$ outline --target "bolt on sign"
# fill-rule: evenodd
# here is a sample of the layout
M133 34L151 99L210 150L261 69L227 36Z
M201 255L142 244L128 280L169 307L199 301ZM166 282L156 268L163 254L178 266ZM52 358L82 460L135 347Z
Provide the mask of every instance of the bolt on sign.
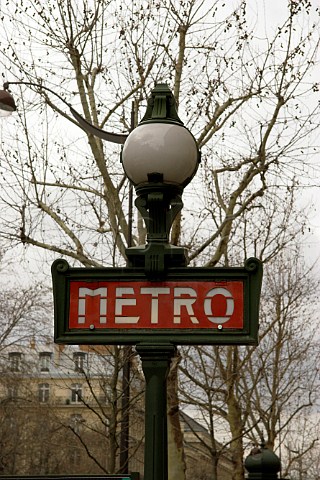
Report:
M145 342L152 344L172 343L177 344L257 344L258 330L258 314L262 275L262 266L259 260L252 258L247 260L243 268L209 268L183 267L169 270L163 281L148 281L142 269L124 268L71 268L65 260L57 260L52 264L55 316L55 339L56 343L75 344L134 344Z

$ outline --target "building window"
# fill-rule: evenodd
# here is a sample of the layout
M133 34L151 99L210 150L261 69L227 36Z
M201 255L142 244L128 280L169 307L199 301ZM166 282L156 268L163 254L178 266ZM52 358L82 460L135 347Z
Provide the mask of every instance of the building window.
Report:
M9 353L9 360L10 370L13 372L17 372L21 370L21 366L22 354L18 352L13 352Z
M81 451L77 447L73 447L70 451L69 456L70 460L70 464L74 467L79 466L81 461Z
M84 422L84 420L81 414L72 414L70 418L70 426L75 433L78 434L81 432L81 428Z
M72 384L71 387L71 402L74 403L79 403L81 402L82 394L82 385L80 384Z
M50 366L51 362L52 354L51 352L42 352L39 354L40 370L42 372L47 372L50 370Z
M83 372L84 368L85 359L86 355L84 352L76 352L73 354L73 358L75 369L75 371L79 372Z
M42 383L40 384L39 385L39 402L42 403L46 403L50 400L49 399L50 388L48 383Z
M104 382L101 386L102 393L101 397L103 402L107 404L111 403L114 396L114 393L112 388L109 382Z
M18 386L16 385L12 385L8 387L8 397L9 399L14 401L18 399Z

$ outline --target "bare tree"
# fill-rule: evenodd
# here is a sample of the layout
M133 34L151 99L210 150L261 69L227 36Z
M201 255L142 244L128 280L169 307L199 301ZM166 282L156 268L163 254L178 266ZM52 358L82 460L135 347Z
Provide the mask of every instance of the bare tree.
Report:
M171 80L180 108L203 150L202 168L198 181L207 179L207 186L214 185L214 191L205 192L197 210L205 214L204 208L211 204L205 228L199 232L199 224L192 227L198 233L195 238L187 228L191 260L197 260L204 251L208 264L215 265L225 252L237 220L248 208L259 207L259 201L271 186L290 187L311 149L312 133L316 128L317 108L311 111L304 106L304 99L316 89L309 75L314 63L317 44L315 25L299 32L294 24L301 14L308 18L309 7L291 5L286 22L278 28L274 37L263 42L259 56L253 51L254 37L246 24L245 2L241 2L239 8L224 18L216 3L205 13L203 2L188 1L181 5L165 1L161 6L152 2L116 5L100 0L91 8L85 0L81 7L65 0L41 6L39 2L22 9L17 1L12 3L16 15L11 15L10 9L3 12L4 39L3 67L7 67L7 76L37 83L36 94L31 95L24 89L18 105L19 115L17 122L21 134L2 151L6 159L3 172L11 186L5 189L2 199L9 221L1 233L5 238L48 249L75 259L86 265L111 264L119 261L119 254L123 256L127 237L126 206L125 200L128 190L118 161L109 145L89 135L87 147L84 141L85 133L70 128L63 121L50 113L51 109L75 123L63 105L41 88L41 84L50 87L81 110L87 120L101 127L128 130L130 97L139 106L153 81L160 77ZM33 49L33 28L37 29L38 54L31 54L26 47L22 54L13 38L19 31L19 38ZM41 106L38 115L29 110L35 103ZM217 19L212 26L206 24L210 15ZM29 120L41 124L35 128L29 129ZM222 42L234 34L237 42ZM55 61L51 62L50 52L55 52ZM60 135L69 128L70 136ZM115 75L121 75L121 81L116 82ZM238 144L232 147L235 136ZM192 81L196 74L198 82Z
M287 433L285 440L282 445L280 452L282 460L282 475L291 477L295 479L305 478L307 476L313 480L317 480L319 473L319 417L317 411L318 406L316 406L310 411L302 411L298 414L294 424L294 428Z
M52 297L50 289L41 283L30 282L25 285L17 278L14 283L10 281L6 273L8 265L3 260L0 267L2 270L0 278L0 356L3 349L18 342L29 341L33 338L38 337L44 337L52 334L53 327L52 304Z
M93 421L87 423L80 433L73 425L69 426L90 459L98 468L106 473L119 473L121 451L122 446L120 438L122 430L123 415L122 394L122 372L124 364L127 360L123 354L123 347L117 346L101 346L87 348L93 359L79 372L81 381L88 392L87 396L79 394L79 400L90 412ZM143 405L142 396L143 390L141 373L137 367L137 363L133 355L129 360L131 364L130 387L131 394L126 408L130 410L132 425L128 442L128 460L131 464L139 462L137 453L142 445L144 436L143 431L140 426L143 421ZM60 383L63 382L63 372L68 369L68 365L62 365ZM92 444L92 436L97 438ZM105 446L101 450L101 443Z
M294 424L295 418L302 411L312 413L317 396L319 373L319 346L316 333L319 327L316 313L317 309L317 291L319 287L319 283L313 271L302 266L300 251L291 252L291 256L280 254L266 272L264 304L261 316L262 331L260 345L245 365L248 375L244 383L244 391L250 391L251 405L250 417L248 422L261 438L265 438L267 446L274 448L276 438L280 436L285 443L285 434L288 430L288 425ZM249 384L255 388L249 388Z

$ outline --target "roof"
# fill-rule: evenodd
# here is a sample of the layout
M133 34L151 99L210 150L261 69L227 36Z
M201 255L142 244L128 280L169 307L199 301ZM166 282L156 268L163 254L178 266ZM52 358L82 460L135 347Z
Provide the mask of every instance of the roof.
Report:
M204 433L208 434L208 432L206 428L194 419L184 412L180 410L180 421L181 419L184 425L184 431L187 432L191 432Z

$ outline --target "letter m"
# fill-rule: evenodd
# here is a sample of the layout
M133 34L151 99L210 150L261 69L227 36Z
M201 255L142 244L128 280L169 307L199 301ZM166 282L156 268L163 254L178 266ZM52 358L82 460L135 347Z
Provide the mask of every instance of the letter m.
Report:
M103 288L103 287L95 289L91 289L83 287L79 287L78 308L78 324L85 324L86 310L86 303L88 303L88 297L93 297L98 296L100 297L99 306L99 310L97 314L100 323L107 323L106 313L107 315L107 288Z

